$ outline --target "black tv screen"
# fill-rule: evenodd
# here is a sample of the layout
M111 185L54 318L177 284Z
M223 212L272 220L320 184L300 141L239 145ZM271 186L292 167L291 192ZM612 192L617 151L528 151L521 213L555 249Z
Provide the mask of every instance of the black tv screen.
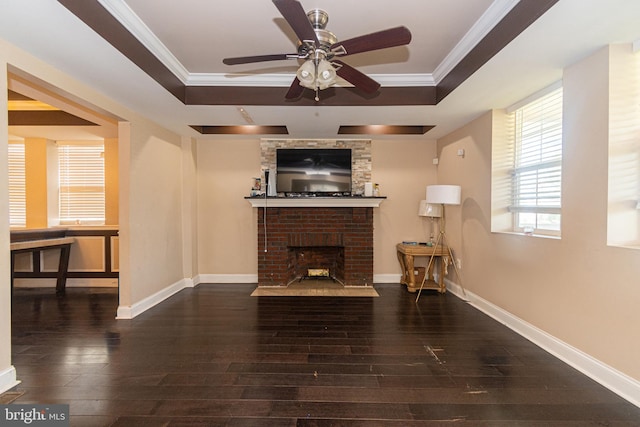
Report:
M290 194L294 193L305 194L340 194L351 195L351 175L352 171L351 156L351 149L304 149L277 149L276 154L277 175L276 186L276 192Z

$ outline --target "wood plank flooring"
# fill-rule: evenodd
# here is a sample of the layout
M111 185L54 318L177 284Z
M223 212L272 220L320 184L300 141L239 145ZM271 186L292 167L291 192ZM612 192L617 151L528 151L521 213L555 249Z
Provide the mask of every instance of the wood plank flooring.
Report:
M24 393L14 403L70 403L71 426L451 426L640 426L640 410L453 296L425 292L416 306L415 297L399 285L377 285L379 298L299 297L250 297L255 285L228 285L201 285L176 295L133 320L114 320L118 295L112 290L68 289L65 297L57 297L51 289L16 289L13 302L13 363L22 382L16 389Z

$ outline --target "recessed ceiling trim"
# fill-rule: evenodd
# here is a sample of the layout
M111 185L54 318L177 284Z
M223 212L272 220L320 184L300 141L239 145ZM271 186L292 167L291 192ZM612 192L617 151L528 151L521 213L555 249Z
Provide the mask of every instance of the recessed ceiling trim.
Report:
M461 62L473 49L513 8L521 0L495 0L485 12L456 45L436 68L433 73L434 79L437 85L459 62Z
M436 87L383 87L374 94L367 94L355 88L339 87L331 87L324 90L319 101L315 101L313 91L305 90L299 99L291 101L284 98L288 88L274 87L242 87L186 86L185 103L189 105L246 105L293 106L395 106L418 105L435 105L436 95Z
M287 127L283 125L268 125L266 126L250 125L214 126L202 125L190 125L191 128L204 135L211 135L209 134L218 135L288 135L289 133Z
M351 135L355 134L360 135L416 135L425 134L436 126L429 125L341 125L338 130L338 134L347 134Z
M40 111L28 110L26 111L8 111L8 122L9 126L97 126L97 124L81 118L67 112L59 110L46 110Z
M296 76L295 73L285 74L256 74L234 73L195 73L189 75L187 82L188 86L223 86L246 87L258 86L263 87L289 87ZM384 87L427 86L435 86L435 81L432 74L370 74L369 76L378 82ZM339 78L337 87L352 87L351 84Z

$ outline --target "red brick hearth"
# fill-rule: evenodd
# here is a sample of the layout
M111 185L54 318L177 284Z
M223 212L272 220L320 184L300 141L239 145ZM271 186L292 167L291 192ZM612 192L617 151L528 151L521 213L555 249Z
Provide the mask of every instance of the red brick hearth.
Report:
M265 237L264 208L258 208L258 286L283 286L304 275L308 268L326 268L338 280L348 286L364 286L373 284L373 207L275 207L267 208L266 223L266 235L267 249L265 253Z

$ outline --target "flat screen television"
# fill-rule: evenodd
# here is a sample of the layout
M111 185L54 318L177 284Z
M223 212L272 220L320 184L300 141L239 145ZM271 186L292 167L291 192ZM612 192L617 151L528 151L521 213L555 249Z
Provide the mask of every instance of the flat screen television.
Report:
M299 149L276 149L276 189L278 193L284 193L288 195L317 195L321 196L338 195L351 195L352 156L351 149L327 149L301 148Z

